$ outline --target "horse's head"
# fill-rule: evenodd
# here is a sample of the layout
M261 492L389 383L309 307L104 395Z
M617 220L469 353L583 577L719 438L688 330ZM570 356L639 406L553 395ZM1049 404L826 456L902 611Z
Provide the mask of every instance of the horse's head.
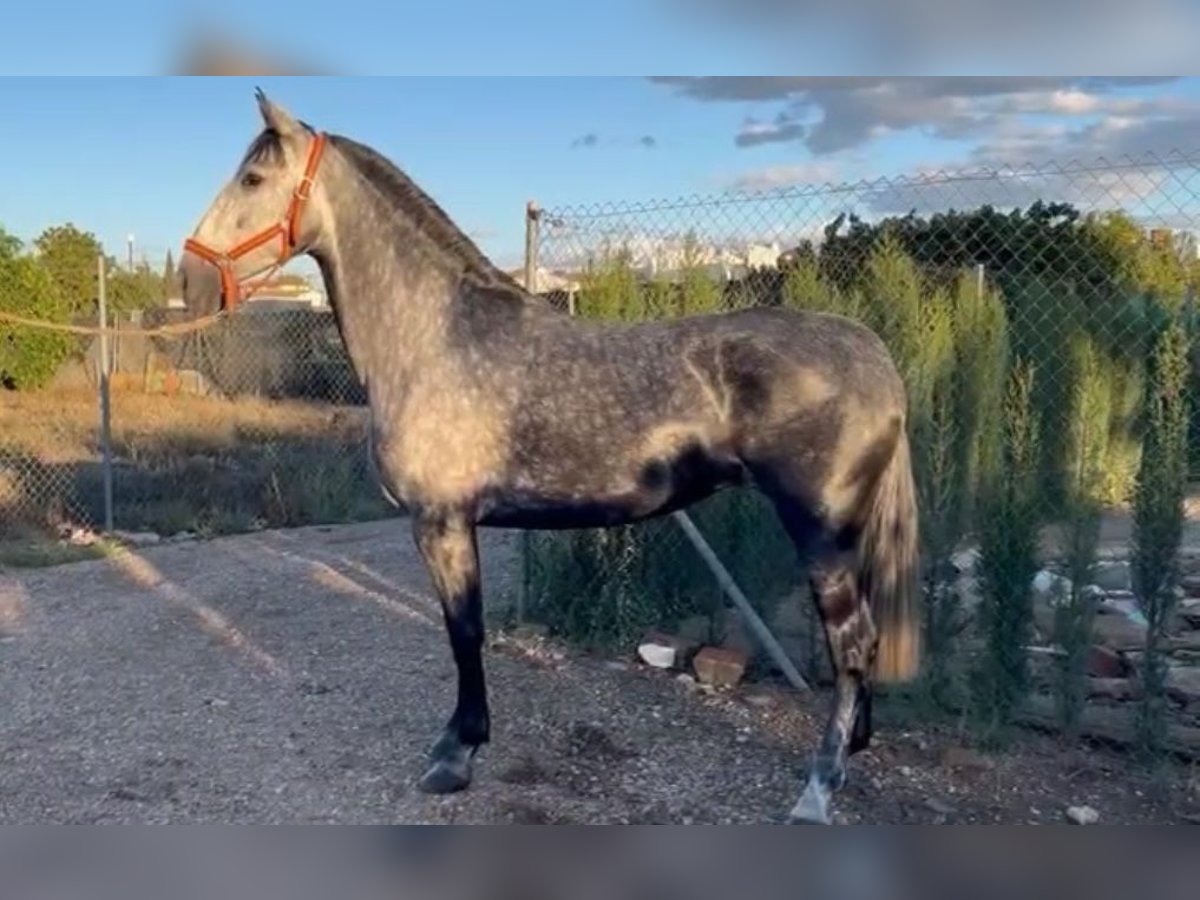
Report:
M231 180L224 185L185 244L181 267L184 299L190 309L203 314L213 313L219 307L232 311L247 292L255 290L251 280L273 271L312 246L321 224L310 202L326 138L302 124L258 90L257 98L265 129L255 138Z

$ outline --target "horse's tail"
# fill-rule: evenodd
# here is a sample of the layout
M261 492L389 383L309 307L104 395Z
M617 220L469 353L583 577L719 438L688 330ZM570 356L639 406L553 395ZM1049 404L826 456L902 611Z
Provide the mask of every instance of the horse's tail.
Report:
M921 619L920 610L918 509L907 430L902 422L891 458L876 484L860 538L858 571L860 586L868 600L879 639L873 677L882 683L911 681L918 674L921 652Z

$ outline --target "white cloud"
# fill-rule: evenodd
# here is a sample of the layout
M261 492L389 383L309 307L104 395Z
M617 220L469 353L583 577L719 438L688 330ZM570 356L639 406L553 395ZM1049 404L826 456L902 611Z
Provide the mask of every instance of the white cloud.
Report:
M736 146L751 147L774 142L801 142L814 154L834 154L858 147L886 135L918 129L938 139L985 139L1011 129L1015 120L1052 116L1085 119L1109 115L1119 123L1194 114L1195 104L1183 98L1170 96L1133 98L1115 93L1118 89L1164 83L1173 79L1136 78L984 77L879 78L747 77L676 77L653 79L693 99L710 102L777 103L780 107L772 119L749 118L735 137Z
M1195 45L1200 38L1200 14L1189 0L1004 0L660 0L694 21L757 40L765 50L783 53L801 39L838 47L850 72L858 66L876 71L1029 71L1067 73L1098 69L1123 72L1159 71L1190 68Z
M816 185L834 182L841 177L839 166L822 160L764 167L741 174L729 182L729 186L736 191L758 191L805 185Z

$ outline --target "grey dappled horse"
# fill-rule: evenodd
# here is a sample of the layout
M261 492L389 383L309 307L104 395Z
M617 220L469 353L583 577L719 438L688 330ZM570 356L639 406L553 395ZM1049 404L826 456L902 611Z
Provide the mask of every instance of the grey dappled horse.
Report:
M483 631L476 527L547 529L612 526L664 515L731 485L751 485L769 498L808 568L837 676L831 715L793 821L829 822L830 795L844 783L846 758L870 742L871 682L911 680L918 669L920 620L916 579L918 525L906 422L906 390L884 345L871 330L838 316L767 308L633 324L584 321L559 313L497 269L418 186L379 153L350 139L316 132L258 93L264 127L185 245L182 268L188 308L205 313L236 307L249 280L303 252L319 263L344 344L369 397L371 455L384 494L410 511L414 537L440 599L458 673L458 702L419 785L432 794L457 791L470 784L473 755L490 737L482 657Z

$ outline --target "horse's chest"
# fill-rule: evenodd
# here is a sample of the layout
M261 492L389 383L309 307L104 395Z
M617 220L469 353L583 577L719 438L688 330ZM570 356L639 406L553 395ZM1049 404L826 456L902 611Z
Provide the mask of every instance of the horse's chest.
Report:
M405 501L451 505L470 502L495 481L504 468L509 450L507 417L499 406L468 395L432 395L410 413L390 419L382 418L382 424L376 427L375 453L381 476L389 488Z

